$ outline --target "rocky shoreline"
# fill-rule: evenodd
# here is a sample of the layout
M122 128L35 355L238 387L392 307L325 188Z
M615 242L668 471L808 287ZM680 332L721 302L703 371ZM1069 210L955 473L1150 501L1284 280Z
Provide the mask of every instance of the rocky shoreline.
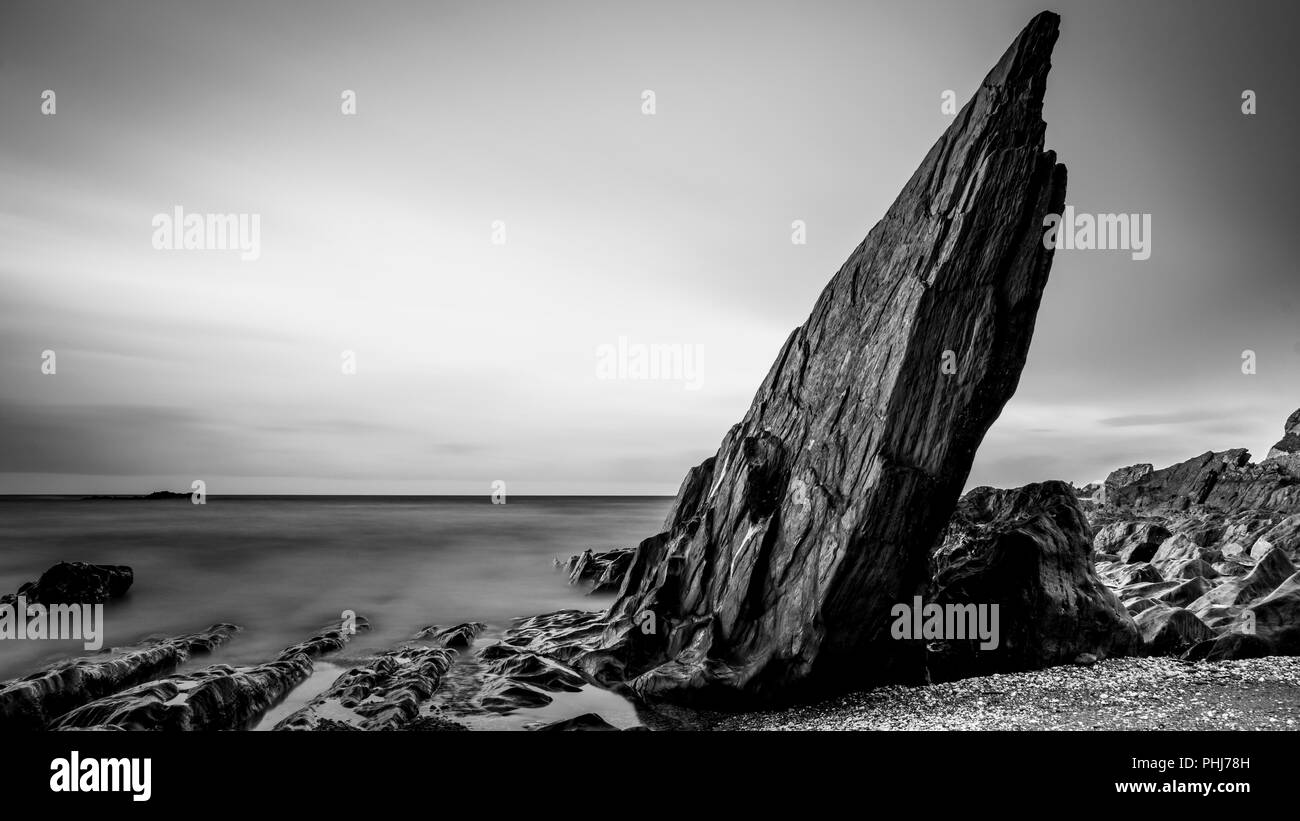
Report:
M477 622L420 628L404 645L345 658L342 652L355 632L370 629L365 617L327 627L264 664L240 667L216 664L177 676L180 666L237 638L238 627L224 623L186 636L161 637L63 662L0 686L0 725L8 729L184 730L249 729L306 681L320 658L343 668L333 683L273 726L275 730L452 730L495 726L490 717L521 715L514 728L550 731L618 730L597 711L547 721L523 719L565 696L609 688L636 710L638 729L1296 729L1300 701L1300 457L1293 449L1300 423L1300 410L1285 423L1282 439L1262 464L1251 463L1245 450L1206 454L1158 471L1145 464L1113 471L1102 484L1077 489L1061 481L1008 490L977 488L963 496L929 555L929 580L920 595L937 605L997 604L1001 608L1000 639L990 649L974 635L963 640L916 638L902 642L921 659L922 677L779 709L673 707L626 684L637 657L609 657L603 669L582 664L593 644L610 640L609 610L567 610L518 619L502 631ZM130 567L60 562L19 593L46 605L122 598L135 578ZM661 547L649 539L636 549L589 550L554 563L568 580L593 594L624 593L637 577L639 562ZM658 631L636 624L612 627L627 641Z
M689 470L661 530L635 545L556 561L573 582L616 597L609 607L524 616L504 630L473 622L422 628L401 644L343 658L341 652L365 619L333 625L262 664L176 672L188 658L238 636L232 624L62 663L0 686L0 728L223 730L251 728L311 679L322 657L344 669L274 727L281 730L450 730L611 692L636 708L641 724L656 727L1063 727L1250 726L1296 713L1300 619L1300 410L1286 419L1282 438L1259 464L1243 449L1206 453L1159 471L1149 464L1124 467L1085 489L1050 480L1014 489L976 488L962 495L979 444L1017 386L1052 263L1040 226L1065 203L1066 170L1044 146L1043 100L1059 18L1043 12L1026 26L933 147L889 210L825 287L807 322L790 335L744 418L726 434L716 454ZM135 576L129 567L61 563L1 602L102 603L125 594ZM610 729L608 717L585 711L526 726L551 731ZM1229 685L1207 700L1206 681ZM718 711L750 715L710 720Z

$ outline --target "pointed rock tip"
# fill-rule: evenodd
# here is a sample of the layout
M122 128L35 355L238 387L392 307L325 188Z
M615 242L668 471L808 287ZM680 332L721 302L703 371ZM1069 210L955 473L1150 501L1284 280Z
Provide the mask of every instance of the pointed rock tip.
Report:
M1043 11L1034 17L1022 30L982 83L984 87L1017 87L1028 85L1033 88L1032 98L1041 100L1045 89L1045 79L1050 66L1050 57L1059 33L1060 16L1050 11Z
M1060 15L1050 10L1044 10L1035 16L1030 22L1026 28L1031 28L1035 26L1048 26L1054 31L1058 29L1060 21Z
M1042 40L1047 42L1049 50L1059 33L1060 15L1051 11L1045 10L1033 17L1017 37L1017 42L1029 40Z

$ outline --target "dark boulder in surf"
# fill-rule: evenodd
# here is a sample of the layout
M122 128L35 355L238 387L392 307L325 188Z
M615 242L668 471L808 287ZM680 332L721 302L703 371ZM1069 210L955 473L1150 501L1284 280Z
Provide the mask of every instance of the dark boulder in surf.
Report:
M19 595L29 604L102 604L111 599L124 596L133 583L133 569L124 565L99 565L82 562L59 562L44 572L37 581L22 585L16 594L0 597L0 604L13 603Z

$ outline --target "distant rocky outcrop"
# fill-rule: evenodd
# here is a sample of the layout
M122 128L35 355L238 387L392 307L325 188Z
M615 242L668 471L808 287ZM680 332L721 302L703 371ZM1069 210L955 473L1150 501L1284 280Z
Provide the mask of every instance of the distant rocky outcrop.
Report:
M1043 12L1027 25L930 152L886 214L833 277L804 325L790 335L743 420L726 435L716 455L687 474L662 534L640 544L602 635L574 659L589 675L623 675L642 697L735 705L887 680L915 679L924 661L890 637L891 608L927 586L927 556L957 502L982 437L1014 391L1026 357L1053 253L1042 241L1044 217L1064 206L1065 170L1043 146L1042 105L1059 18ZM639 628L652 617L656 632Z
M1144 478L1153 472L1153 465L1149 463L1143 463L1115 470L1110 473L1103 482L1101 488L1101 493L1097 501L1104 503L1115 498L1118 491Z
M1150 465L1140 465L1115 471L1107 478L1104 504L1111 511L1125 511L1153 515L1168 515L1190 511L1208 511L1220 513L1236 513L1252 510L1300 512L1300 455L1281 449L1291 446L1287 438L1270 450L1270 457L1259 464L1250 462L1250 452L1241 448L1207 453L1159 470L1149 470ZM1289 428L1297 417L1294 413L1288 422Z
M152 492L146 495L95 495L82 497L82 501L127 501L150 500L168 500L189 499L194 495L190 492L181 492L163 490Z

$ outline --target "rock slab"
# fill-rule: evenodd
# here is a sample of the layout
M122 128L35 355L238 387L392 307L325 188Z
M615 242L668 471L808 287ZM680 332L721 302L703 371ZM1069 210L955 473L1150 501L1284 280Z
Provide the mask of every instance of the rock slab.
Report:
M833 277L804 325L791 333L743 420L726 435L716 455L687 475L663 533L639 545L602 639L572 656L592 676L627 680L640 696L732 706L914 677L923 661L889 637L890 607L925 588L928 552L949 519L983 436L1018 385L1053 255L1043 244L1045 216L1063 207L1066 177L1053 152L1043 150L1042 104L1059 17L1046 11L1030 21L929 153L886 214Z

